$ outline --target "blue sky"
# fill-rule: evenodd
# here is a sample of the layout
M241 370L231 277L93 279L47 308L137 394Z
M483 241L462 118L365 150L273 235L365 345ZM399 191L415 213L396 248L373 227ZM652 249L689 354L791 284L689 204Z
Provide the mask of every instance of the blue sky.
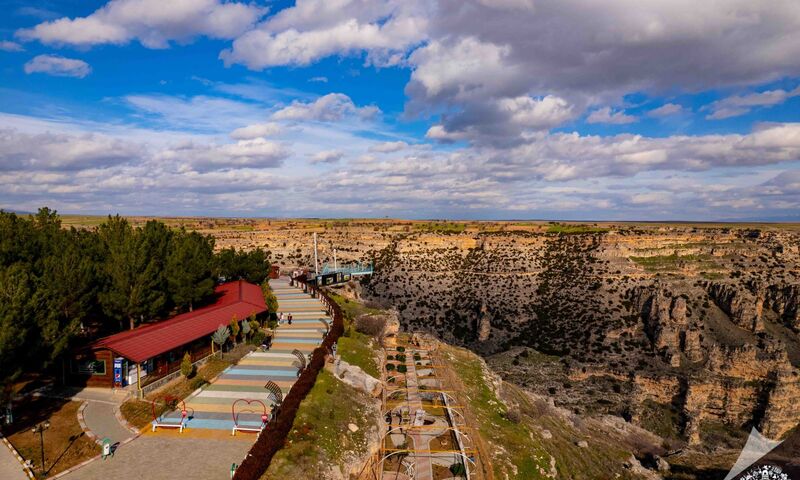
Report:
M766 3L733 0L697 5L689 1L473 0L358 0L274 2L116 0L88 2L6 0L0 28L0 206L23 211L47 205L66 213L185 215L541 219L720 220L800 220L800 5L790 0Z

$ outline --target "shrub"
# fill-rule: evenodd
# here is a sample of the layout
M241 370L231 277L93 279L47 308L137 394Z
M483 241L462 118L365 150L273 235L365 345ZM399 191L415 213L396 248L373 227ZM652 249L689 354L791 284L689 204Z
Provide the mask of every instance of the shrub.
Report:
M377 338L383 333L386 322L382 316L374 315L361 315L355 319L355 328L358 332Z
M407 372L407 368L406 365L401 365L397 366L397 371L400 373L405 373Z
M181 374L188 378L192 377L195 373L195 367L191 360L191 355L187 351L182 360L180 368Z
M237 316L234 314L229 323L231 332L231 335L234 342L234 344L239 333L240 329Z
M390 363L386 364L386 370L389 371L393 371L395 369L395 365L393 363Z
M405 362L406 360L406 356L404 355L398 355L395 357L398 362Z
M254 334L250 336L249 343L250 343L254 345L261 345L266 337L266 333L262 330L256 330Z
M190 382L190 387L193 391L197 389L202 387L208 383L204 378L200 377L194 377Z
M394 360L394 356L392 355L387 355L386 358L388 360Z
M405 347L401 346L399 346L395 349L399 352L405 352Z
M522 419L521 414L519 409L515 407L510 407L506 413L506 418L511 422L515 424L519 424Z
M462 476L466 475L466 470L463 464L461 463L453 463L449 468L449 469L453 476Z

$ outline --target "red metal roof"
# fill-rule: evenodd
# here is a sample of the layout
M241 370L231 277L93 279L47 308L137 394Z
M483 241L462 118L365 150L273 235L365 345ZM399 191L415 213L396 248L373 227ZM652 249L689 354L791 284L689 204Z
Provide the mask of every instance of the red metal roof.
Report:
M260 286L240 280L219 285L215 290L217 297L213 304L174 317L170 319L99 339L91 345L92 349L107 348L119 355L136 362L142 362L211 334L221 325L229 325L231 319L235 314L239 320L245 319L254 313L258 314L267 310Z

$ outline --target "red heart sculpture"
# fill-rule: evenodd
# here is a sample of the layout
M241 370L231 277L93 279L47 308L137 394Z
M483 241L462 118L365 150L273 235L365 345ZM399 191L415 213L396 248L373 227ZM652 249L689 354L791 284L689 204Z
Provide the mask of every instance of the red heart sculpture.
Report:
M233 421L235 426L238 427L238 413L242 412L236 412L236 405L240 402L244 402L248 406L249 406L255 403L261 406L261 418L263 423L266 424L269 417L266 405L261 400L253 399L238 399L233 402L231 410ZM241 411L256 413L252 410L247 410L246 407Z

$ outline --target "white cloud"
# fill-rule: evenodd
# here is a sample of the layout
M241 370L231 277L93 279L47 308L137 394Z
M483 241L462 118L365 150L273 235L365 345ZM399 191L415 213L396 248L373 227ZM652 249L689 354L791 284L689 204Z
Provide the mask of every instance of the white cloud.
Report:
M536 130L550 129L565 122L574 116L573 106L564 99L549 95L541 99L537 99L526 96L502 99L499 102L500 110L509 115L511 121L525 128L530 128Z
M714 102L707 107L713 112L706 116L707 119L723 119L745 114L757 107L772 106L781 104L793 97L800 96L800 85L793 90L789 91L780 89L729 97Z
M311 156L310 163L315 164L325 163L328 164L337 163L343 158L344 154L343 152L336 150L327 150L325 151L321 151L316 153Z
M33 134L0 125L0 170L25 170L56 171L73 170L109 166L137 159L142 155L143 149L138 145L106 136L86 133L78 135L44 132Z
M24 48L19 44L15 42L11 41L0 41L0 50L8 52L19 52L24 51Z
M159 161L178 162L199 171L226 168L274 168L280 166L283 160L289 156L291 152L282 144L261 138L256 138L249 140L241 140L232 144L200 144L190 141L173 147L158 153L155 158Z
M53 55L47 55L46 54L36 56L24 65L24 70L26 74L37 73L43 73L55 76L60 76L82 78L91 73L91 68L88 63L78 59L74 59Z
M483 96L495 96L506 83L514 81L519 72L507 61L512 51L509 46L483 42L473 37L461 38L457 43L434 41L414 52L410 57L409 62L416 67L412 74L407 90L412 96L433 99L444 97L452 97L456 100L465 100Z
M362 118L369 118L374 116L381 111L375 106L357 107L348 96L340 93L332 93L321 97L311 102L307 102L295 101L290 105L279 110L272 115L272 118L276 120L296 120L337 121L342 119L348 116L355 115Z
M234 38L251 28L266 10L256 5L216 0L186 0L165 2L160 0L113 0L88 16L71 19L66 17L39 24L32 28L18 31L17 36L24 40L37 40L46 44L85 46L104 44L124 44L136 39L148 48L167 48L171 41L188 41L199 35L227 39Z
M727 86L756 85L775 79L800 75L800 63L789 60L800 57L800 4L791 0L779 0L768 3L737 0L697 4L687 0L667 2L609 1L587 3L579 0L537 0L531 8L497 8L508 4L475 0L439 0L427 32L430 42L410 54L407 62L414 71L406 90L409 114L448 115L442 123L449 133L461 132L473 143L513 143L526 133L507 128L495 128L485 120L491 102L528 95L543 97L550 95L567 100L579 115L586 105L619 104L623 96L632 92L655 94L676 90L690 93ZM629 116L602 117L602 110L592 117L597 120L630 121Z
M599 123L606 124L618 124L616 125L633 123L637 121L636 117L624 113L624 111L612 111L611 107L604 107L593 111L588 115L586 121L591 124Z
M368 1L356 0L323 1L319 0L299 0L294 6L285 9L235 40L231 48L221 52L220 57L227 64L240 63L256 70L279 65L307 65L319 59L333 55L347 55L366 49L375 63L395 64L400 60L394 53L403 51L424 40L427 27L424 2L389 0Z
M281 126L274 122L269 122L267 123L262 123L250 125L236 129L230 134L231 138L238 140L243 140L273 136L279 134L282 130Z
M793 216L800 206L800 184L796 172L800 159L800 124L766 124L747 134L680 136L653 138L627 134L607 137L560 133L541 133L534 140L512 147L478 147L437 150L409 146L393 155L364 156L339 167L345 152L365 152L372 146L390 145L349 136L324 124L304 125L296 138L313 137L315 142L283 144L260 138L223 144L212 137L147 130L132 135L128 126L110 126L109 135L86 134L80 126L0 114L0 125L19 125L19 129L7 128L0 133L0 204L28 209L47 204L63 209L103 212L115 211L162 214L228 214L269 211L279 215L360 214L427 217L458 216L464 217L577 216L721 219L764 215ZM337 203L318 201L313 194L323 188ZM285 195L267 195L277 189L287 189ZM312 164L316 160L334 162L324 166ZM778 165L785 165L786 173L778 175ZM292 169L275 168L290 161ZM723 176L717 172L748 172ZM372 184L371 189L353 188Z
M467 134L463 132L451 132L446 129L444 125L433 125L427 130L426 134L426 138L437 140L445 142L452 142L462 140L468 138Z
M655 118L661 118L677 114L683 112L683 108L681 105L672 103L666 103L661 106L657 108L651 110L647 112L647 116Z
M324 76L316 76L311 78L307 81L311 82L326 83L328 82L328 78Z
M261 105L218 97L202 95L187 98L183 97L155 94L140 94L123 96L124 102L141 114L147 116L148 120L159 123L168 128L179 130L196 130L212 132L228 133L244 124L257 124L263 119L267 112L267 108Z
M390 153L400 151L408 147L408 143L403 141L393 141L391 142L385 142L375 145L369 147L369 152L386 153Z

